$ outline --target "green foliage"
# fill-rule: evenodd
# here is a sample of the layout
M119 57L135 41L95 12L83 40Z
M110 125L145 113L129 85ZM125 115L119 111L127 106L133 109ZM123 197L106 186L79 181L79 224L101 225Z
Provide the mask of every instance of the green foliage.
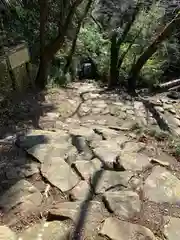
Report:
M176 145L174 147L174 154L176 157L180 157L180 142L176 143Z
M110 54L109 49L110 44L108 40L104 38L103 37L102 33L99 31L98 26L94 23L92 22L88 23L87 21L81 29L79 34L77 43L76 54L82 56L82 55L89 56L95 61L98 66L98 70L101 72L108 71Z
M122 75L126 78L132 66L138 58L144 51L154 39L156 35L160 33L163 29L165 25L164 20L164 14L166 7L165 5L163 6L160 1L158 1L152 5L148 12L146 8L142 9L141 10L127 37L125 42L121 46L120 52L124 52L128 47L130 43L134 40L134 36L137 36L124 60L122 67L120 71ZM158 49L154 55L149 59L143 67L141 71L139 80L139 84L144 86L145 85L149 87L155 84L157 84L163 80L163 75L166 69L175 64L179 61L180 57L178 43L177 39L174 35L171 38L165 41L160 45L159 45Z
M169 140L169 136L170 137L168 132L166 132L160 129L154 128L154 129L152 128L150 129L146 129L145 132L146 134L152 137L153 137L158 141L162 141Z

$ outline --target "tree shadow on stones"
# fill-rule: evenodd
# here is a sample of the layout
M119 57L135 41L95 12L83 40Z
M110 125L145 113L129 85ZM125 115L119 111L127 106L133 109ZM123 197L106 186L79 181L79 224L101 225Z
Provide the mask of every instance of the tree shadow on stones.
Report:
M90 190L87 195L84 201L82 202L78 217L74 230L70 239L75 240L81 240L83 235L83 230L88 214L89 206L92 199L93 201L93 198L95 194L95 190L102 176L104 169L100 169L100 170L95 172L92 179L91 184L91 188L92 186L93 191Z
M155 108L155 106L152 102L148 101L150 100L142 99L142 103L143 103L147 111L150 111L148 112L152 113L153 118L155 119L161 130L170 132L171 133L170 127L168 125L164 119L160 114Z
M21 180L26 180L30 182L33 175L39 174L39 169L40 163L27 154L25 150L17 144L19 137L26 137L28 130L33 129L40 129L39 122L40 117L46 113L56 108L52 105L45 105L45 96L46 92L30 91L23 94L14 94L11 96L6 96L0 103L0 222L9 224L7 222L13 220L11 214L8 216L9 212L13 209L7 211L6 206L16 204L18 196L17 192L14 196L8 195L6 200L6 196L9 190L14 186ZM30 136L28 140L34 142L35 145L49 142L45 135L40 135L38 136Z
M3 138L9 135L15 134L18 132L25 132L26 130L31 128L36 129L40 129L39 122L40 117L51 111L55 109L55 105L45 103L45 99L46 91L38 92L40 91L33 90L29 90L29 91L19 94L21 93L15 93L4 97L0 102L0 138Z
M28 154L23 148L18 146L14 143L10 142L1 142L0 145L0 205L0 221L4 224L13 225L17 223L22 220L21 212L23 214L24 209L27 213L30 209L21 208L21 204L25 204L25 199L23 200L21 199L24 193L25 198L27 195L27 191L31 194L32 192L26 188L26 183L29 184L27 187L31 188L31 182L31 178L34 174L39 176L40 163ZM29 136L28 141L32 141L34 146L39 144L43 144L48 143L48 139L42 135L37 136ZM26 133L22 133L21 137L26 137ZM27 182L20 182L25 180Z

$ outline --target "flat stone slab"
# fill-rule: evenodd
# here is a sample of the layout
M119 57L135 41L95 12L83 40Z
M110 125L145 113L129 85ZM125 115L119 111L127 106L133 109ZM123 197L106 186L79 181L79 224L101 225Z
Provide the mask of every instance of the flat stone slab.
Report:
M66 224L60 221L53 221L51 222L44 222L40 224L36 224L33 226L29 228L21 234L19 235L19 239L24 240L63 240L67 239L68 233L70 229L70 227Z
M20 178L29 177L33 175L34 174L39 173L39 166L40 164L35 161L31 157L25 156L21 157L19 153L19 157L18 155L17 158L8 159L10 160L7 165L6 163L5 166L0 167L3 170L0 170L6 173L6 176L9 180L16 179L20 180Z
M1 197L0 200L0 207L4 209L5 211L9 211L11 209L16 207L17 205L21 207L22 210L27 211L33 211L33 210L38 208L41 204L43 197L37 188L36 188L29 182L25 180L21 180L19 181L8 189Z
M109 191L104 194L105 203L106 202L110 210L116 214L118 216L119 216L124 219L132 218L136 214L140 212L141 204L138 194L132 191L117 191L115 192Z
M138 153L144 150L145 148L145 144L140 142L136 142L130 141L128 142L126 142L124 147L123 149L123 153Z
M83 137L87 140L89 141L93 139L96 135L94 131L92 130L94 129L83 127L84 126L80 126L76 128L74 128L69 130L70 135L74 136L78 136Z
M155 166L153 170L149 177L146 179L144 187L144 191L145 197L152 201L159 203L162 203L167 202L170 204L179 204L180 202L180 180L164 168L159 166Z
M75 164L75 166L78 171L85 180L87 180L91 179L94 174L101 169L102 164L99 159L95 158L93 160L89 161L77 161Z
M6 226L0 226L0 240L17 240L17 238L16 234L12 231Z
M91 147L95 149L98 148L105 148L109 150L119 152L121 150L120 145L115 141L117 140L111 140L113 139L109 140L97 140L99 139L92 141L91 143Z
M101 202L96 201L84 202L79 201L77 202L67 202L56 204L53 208L49 210L49 215L54 218L65 217L63 218L68 218L72 220L76 226L80 224L80 228L77 229L77 233L76 233L69 239L85 239L86 236L88 240L89 239L96 239L95 236L97 236L102 222L105 218L109 216L109 214L106 210ZM75 238L75 236L77 237L82 236L79 238Z
M64 192L71 190L79 181L79 179L78 177L68 164L65 162L63 158L59 157L53 157L48 160L50 161L45 161L41 166L41 172L44 177L53 185L60 189L63 193Z
M13 164L9 166L8 167L5 171L6 172L6 176L9 180L13 179L17 179L27 177L33 176L31 175L35 174L40 172L39 171L38 164L34 162L30 162L20 166L15 166L17 165Z
M104 139L110 139L115 138L119 136L118 132L114 130L107 128L98 126L94 128L94 130L97 134L101 135Z
M120 149L115 149L117 150L111 149L109 149L105 147L100 147L102 146L98 147L93 150L95 157L97 157L102 163L102 165L112 168L114 167L114 166L118 161L118 157L120 153Z
M129 183L129 181L133 175L133 173L129 171L120 172L110 171L109 171L105 170L107 171L102 171L102 172L99 176L97 180L97 183L94 183L93 178L91 182L93 187L95 188L95 191L98 195L99 193L103 193L106 191L114 188L118 186L119 187L127 187ZM97 184L96 185L96 186L93 185Z
M89 195L90 193L91 195L91 190L89 184L85 181L80 181L78 185L74 187L71 191L70 196L73 200L86 200Z
M37 145L27 150L28 153L34 157L40 162L43 163L49 161L50 161L51 158L56 157L66 158L68 153L73 147L70 143L64 141L63 143L44 144ZM75 155L74 157L76 157Z
M134 224L116 219L116 218L111 217L106 219L100 232L101 235L105 237L108 237L108 239L115 240L156 240L156 239L153 233L149 229L137 224Z
M87 141L84 137L80 136L73 136L72 134L72 143L76 148L79 154L81 154L85 161L86 160L91 160L93 158L93 154L92 151L88 145Z
M167 240L179 240L180 238L180 220L179 218L169 217L164 217L164 220L166 224L165 224L164 228L164 232L163 232Z
M21 147L27 149L31 148L37 145L43 144L60 143L68 141L69 137L69 135L64 131L58 130L57 132L41 130L31 130L25 136L21 136L17 139L16 144Z
M150 165L150 160L148 156L144 154L133 152L122 152L120 155L118 162L119 162L120 166L127 170L138 171L142 170Z

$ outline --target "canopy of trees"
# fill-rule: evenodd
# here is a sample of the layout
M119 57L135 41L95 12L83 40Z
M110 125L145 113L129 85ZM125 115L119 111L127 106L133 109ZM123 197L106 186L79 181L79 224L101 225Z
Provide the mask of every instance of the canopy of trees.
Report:
M33 60L39 67L36 83L38 86L44 88L49 80L49 75L53 68L54 59L59 57L63 60L64 64L58 68L57 75L65 77L69 71L72 72L74 59L79 59L83 56L88 56L97 64L100 79L106 81L109 87L114 87L124 83L132 93L138 87L146 86L151 87L170 78L179 76L180 50L180 41L179 24L180 22L179 1L174 0L170 1L166 0L153 0L149 1L141 0L60 0L15 0L13 1L1 0L1 6L5 28L9 42L16 41L22 39L28 42ZM50 80L52 81L53 75L51 75Z

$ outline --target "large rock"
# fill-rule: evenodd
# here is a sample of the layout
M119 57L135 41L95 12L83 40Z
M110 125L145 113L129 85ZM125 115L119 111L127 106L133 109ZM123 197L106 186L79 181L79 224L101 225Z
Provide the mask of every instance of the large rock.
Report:
M117 216L119 216L124 219L132 218L136 214L140 212L141 204L138 194L132 191L117 191L115 192L109 191L104 194L105 203L106 202L110 210L114 212Z
M5 172L6 176L9 180L13 179L17 179L20 180L21 178L28 177L32 176L34 174L39 173L39 166L40 164L35 161L31 157L25 156L21 157L21 156L20 152L18 157L17 155L17 158L8 159L8 165L6 162L5 166L2 166L2 171ZM1 170L1 165L0 168Z
M129 170L135 171L142 170L150 165L150 160L147 155L139 153L131 152L122 152L120 156L118 161L120 166L122 166L124 169Z
M49 161L50 161L51 158L56 157L66 158L68 157L68 153L74 148L70 143L64 141L63 143L44 144L37 145L32 147L33 148L28 149L27 152L34 157L40 162L43 163ZM74 152L75 153L74 157L74 161L76 159L77 151L76 153Z
M156 239L153 233L148 229L142 226L137 224L133 224L128 222L122 221L112 217L107 219L106 219L102 228L100 232L101 235L104 236L108 237L108 239L115 240L156 240Z
M36 224L33 226L29 228L21 234L20 233L19 239L24 240L64 240L68 238L68 233L70 229L70 227L64 223L59 221L53 221L51 222L44 222L40 224Z
M78 151L84 159L85 160L91 160L93 158L93 154L92 151L88 145L88 144L85 138L81 136L72 136L72 144L76 147Z
M91 142L91 146L93 149L100 148L105 148L109 150L119 152L120 150L120 146L116 141L115 139L111 140L113 139L109 140L95 140Z
M78 99L77 102L74 98L73 100L71 99L65 99L66 98L59 100L59 101L60 104L55 105L58 106L56 110L57 111L58 111L60 119L66 119L74 114L75 111L78 106ZM57 98L59 99L59 97Z
M69 130L70 135L73 137L77 136L82 137L83 137L87 140L89 141L93 139L96 135L94 131L93 130L93 129L88 128L80 126Z
M38 189L33 186L32 184L25 180L21 180L15 184L8 189L0 198L0 207L4 209L5 211L9 211L10 209L14 208L18 205L19 206L25 211L33 211L33 210L38 208L41 204L43 196L41 194L38 190Z
M165 223L164 230L164 234L167 240L179 240L180 238L180 220L179 218L169 217L164 217L164 220L166 224Z
M103 127L101 127L98 126L94 128L94 130L95 132L103 137L103 139L110 139L118 137L118 135L119 135L117 131L107 128Z
M136 142L130 141L126 143L125 144L125 145L122 152L125 153L138 153L144 150L145 148L145 144L140 142Z
M63 158L59 157L52 157L48 159L50 160L49 161L45 161L41 166L41 170L42 174L50 183L58 188L63 192L65 192L71 189L79 182L79 178L78 177L68 164L65 162Z
M74 200L86 200L91 193L91 189L89 185L86 181L80 181L78 185L73 188L70 194L70 197Z
M112 189L116 187L120 187L125 188L128 186L130 180L133 175L133 173L129 171L120 172L110 171L102 171L100 175L95 178L97 178L96 183L94 180L95 176L93 179L92 177L92 186L94 187L97 194L102 193L103 193L108 190Z
M78 171L85 180L89 180L95 173L96 172L100 170L102 165L99 159L95 158L93 160L86 162L88 161L77 161L75 164L75 166Z
M55 205L54 208L50 209L49 212L50 217L57 218L68 218L72 220L75 224L76 227L74 236L69 239L87 239L96 239L95 236L97 236L101 224L105 217L106 217L110 216L103 206L103 204L97 201L86 201L84 202L66 202L58 204ZM78 236L79 238L76 237Z
M10 230L7 226L0 226L0 239L3 240L17 240L17 237L15 233Z
M113 149L112 147L112 149L104 147L100 147L102 146L98 147L93 150L95 157L97 157L102 163L105 167L111 168L115 167L116 164L117 166L118 158L118 157L120 153L120 149Z
M9 180L14 179L18 179L26 177L29 177L33 175L34 174L39 173L39 171L38 164L35 162L29 162L31 161L27 162L27 163L23 165L23 164L18 166L14 164L9 165L6 169L5 172L6 172L6 176Z
M159 166L156 166L153 170L149 177L146 179L144 187L144 191L145 197L152 201L159 203L167 202L170 204L179 204L180 200L180 180L177 178L164 168Z
M68 141L69 137L69 135L64 131L58 130L57 132L41 130L30 130L27 135L19 137L16 142L18 146L28 149L41 144L62 143Z

